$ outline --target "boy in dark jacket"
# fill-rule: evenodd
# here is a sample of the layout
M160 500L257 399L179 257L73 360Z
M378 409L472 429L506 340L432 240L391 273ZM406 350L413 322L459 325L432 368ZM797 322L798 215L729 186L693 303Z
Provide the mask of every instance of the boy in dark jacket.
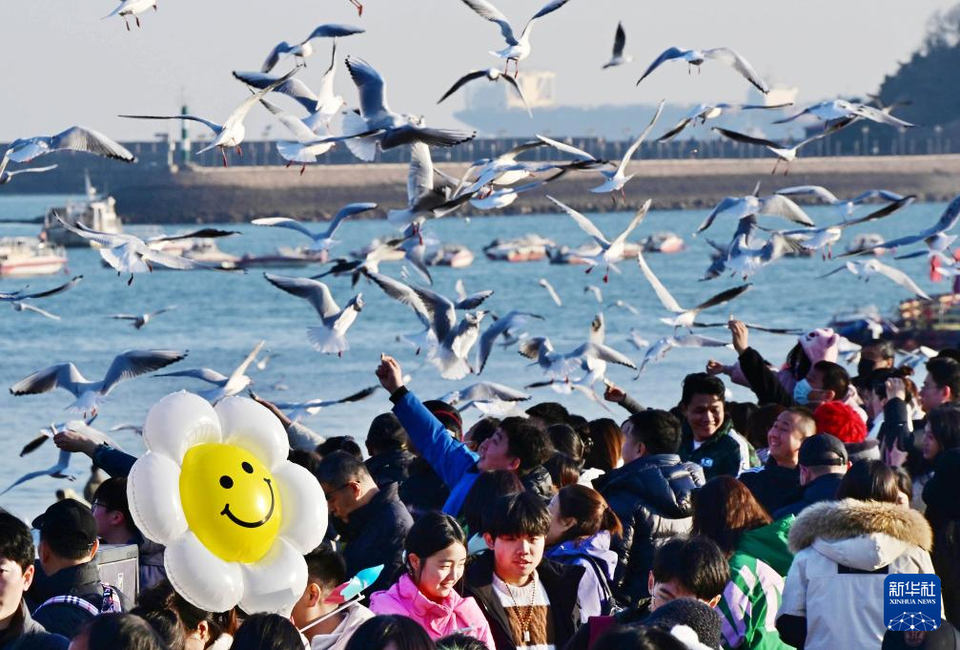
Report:
M684 377L680 407L685 417L679 449L680 459L700 465L707 480L722 475L737 476L741 470L749 466L749 450L741 447L740 442L731 435L732 421L726 418L724 401L725 387L722 381L705 373L694 373Z

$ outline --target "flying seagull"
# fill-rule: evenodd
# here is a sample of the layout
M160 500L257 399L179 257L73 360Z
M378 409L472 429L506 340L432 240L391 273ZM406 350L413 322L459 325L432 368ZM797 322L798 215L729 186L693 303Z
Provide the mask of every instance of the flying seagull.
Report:
M346 397L338 399L313 399L300 402L284 401L273 401L272 404L281 410L286 412L291 421L298 421L315 415L325 408L336 405L361 401L375 393L380 387L380 385L367 387Z
M452 212L468 200L469 196L454 197L457 181L435 168L429 148L425 143L417 142L410 146L410 161L406 183L407 205L403 209L387 211L387 219L392 224L405 232L412 224L418 235L423 222L429 218L439 218Z
M601 67L605 69L618 66L631 62L634 58L630 55L624 55L624 50L626 38L624 28L623 30L622 22L618 22L618 25L615 34L614 44L611 59Z
M308 278L288 277L264 273L266 280L278 288L290 294L308 301L315 308L323 324L319 327L309 327L307 331L308 338L315 349L326 354L337 353L340 357L349 347L345 335L363 308L362 292L350 299L342 310L336 303L328 287L321 282Z
M594 193L620 192L623 199L625 200L624 186L634 175L626 176L626 167L637 150L654 126L663 109L664 101L661 101L653 117L648 125L626 151L618 165L613 170L598 169L599 173L607 179L604 183L590 190Z
M490 53L505 60L504 74L508 72L509 62L513 61L515 65L514 78L519 74L519 61L526 59L531 53L530 35L534 23L539 19L555 11L565 5L570 0L551 0L538 11L525 25L519 37L515 36L515 31L504 14L492 4L486 0L462 0L467 6L483 18L497 24L508 46L501 50Z
M531 319L544 320L542 316L527 312L511 311L504 316L495 320L481 336L477 360L477 375L481 374L497 339L502 336L506 336L512 329L523 327Z
M453 85L437 102L439 104L466 84L472 81L485 78L489 81L496 81L501 80L505 82L513 88L521 100L525 107L529 117L533 118L532 113L520 86L515 77L510 76L496 68L489 68L487 69L475 70L468 73L456 81Z
M295 219L283 217L254 219L251 223L261 226L271 226L291 229L301 233L311 239L312 243L309 248L312 251L322 251L329 250L333 245L340 243L332 238L343 221L350 217L377 208L377 203L351 203L339 210L334 217L327 229L321 232L313 232Z
M880 275L905 288L917 296L925 300L931 300L930 296L925 292L905 273L893 267L883 264L874 258L866 261L848 261L844 265L819 277L826 277L841 271L846 270L868 282L871 276Z
M298 43L291 44L283 41L275 46L268 55L261 68L261 73L269 73L277 64L282 55L291 55L296 57L298 65L306 65L305 59L315 51L310 41L317 38L335 38L364 33L364 29L348 25L334 24L324 24L315 28L306 39Z
M104 20L112 17L118 15L123 18L127 31L130 31L130 26L127 17L132 15L135 19L137 27L141 27L139 15L152 8L157 11L157 0L122 0L119 6L114 9L111 13L103 17Z
M914 235L910 235L890 240L856 253L857 255L878 250L888 250L923 242L933 251L942 251L948 248L958 236L946 234L960 222L960 194L948 204L936 223ZM842 257L849 255L845 253Z
M251 384L252 380L246 373L249 367L255 360L266 342L260 341L255 347L234 370L228 378L216 371L206 368L198 368L176 371L154 375L156 377L189 377L199 379L213 385L217 388L197 392L197 394L215 405L224 398L239 394Z
M758 182L753 194L741 197L725 197L698 227L695 232L695 236L709 228L719 216L728 214L739 219L749 216L778 216L808 227L814 227L815 223L795 202L788 198L777 194L762 197L758 194L760 186Z
M30 304L26 301L52 296L68 290L80 282L83 278L83 275L75 277L63 284L48 290L31 293L27 292L27 287L14 292L0 292L0 302L8 302L17 311L31 311L55 320L60 320L60 317Z
M49 476L53 478L75 480L76 476L65 473L69 465L71 452L62 450L58 453L58 460L54 465L46 469L30 472L22 476L15 481L1 492L0 496L10 491L15 487L33 479L43 476Z
M771 174L775 173L780 162L789 163L796 159L800 148L829 134L825 131L814 135L791 146L774 142L763 138L751 136L731 130L713 126L712 130L730 139L740 143L757 145L765 147L777 156L777 160ZM790 167L786 167L784 172L786 176Z
M847 126L855 118L863 119L899 128L909 128L915 125L895 117L885 110L863 104L854 103L840 99L820 102L811 106L796 114L774 122L774 124L789 123L803 116L809 115L825 122L828 130L838 130L837 125Z
M136 162L136 158L130 151L101 133L82 126L74 126L53 136L39 136L16 139L9 145L0 161L0 176L2 176L9 162L26 163L42 155L65 150L83 152L131 163Z
M186 358L187 353L173 350L129 350L115 357L103 378L98 381L87 381L73 363L61 363L35 372L13 385L10 389L11 394L16 396L45 393L60 387L72 393L76 399L66 409L77 412L96 414L101 403L118 383L162 368Z
M439 400L456 407L460 412L472 407L477 408L483 415L495 417L505 416L517 408L517 403L531 399L531 395L523 393L517 390L502 384L490 382L478 382L463 388L452 391L442 396Z
M19 453L20 457L30 454L50 439L54 439L57 434L70 431L75 431L98 444L105 443L118 450L123 451L122 447L108 435L89 426L97 417L93 416L83 420L73 420L63 423L54 423L40 431L36 437L25 445Z
M355 136L335 136L330 134L328 129L324 122L324 117L321 113L316 112L302 119L297 117L264 99L259 102L272 113L288 130L296 140L277 140L276 145L277 151L283 159L287 161L287 168L296 162L301 165L300 174L304 173L307 164L313 164L317 162L317 157L332 149L339 142L350 139Z
M48 166L30 168L11 171L4 171L0 172L0 185L3 185L13 180L13 177L20 174L27 173L43 173L57 168L56 164Z
M118 320L122 320L131 321L131 324L135 329L140 330L150 322L155 317L177 308L171 305L152 312L140 314L112 314L110 318Z
M553 301L558 308L564 306L560 297L552 285L544 278L540 278L537 283L546 290Z
M548 376L557 377L566 377L573 371L581 367L581 361L588 358L614 363L635 369L635 364L627 357L621 353L603 344L591 342L584 343L570 352L564 353L556 352L547 337L534 337L521 341L519 348L519 354L535 361L533 365L538 365Z
M671 349L678 347L732 347L730 342L700 335L688 334L689 335L673 336L661 338L648 348L637 374L633 379L638 379L648 363L661 361Z
M699 104L695 106L672 128L657 139L658 142L670 141L687 127L698 122L703 125L707 120L719 118L722 114L747 110L764 110L784 108L792 105L792 103L785 103L773 105L715 103L717 104Z
M867 190L849 199L840 199L825 187L814 185L803 185L779 189L774 193L785 196L802 196L813 197L824 203L834 206L844 218L850 217L858 206L874 199L878 199L892 203L904 200L904 196L897 193L882 189L875 189Z
M637 86L659 66L668 61L675 60L682 60L698 68L707 60L716 60L732 67L758 89L762 93L766 95L769 91L769 86L757 73L753 67L742 56L732 49L723 47L703 50L686 50L675 47L670 47L659 55L650 65L637 82Z

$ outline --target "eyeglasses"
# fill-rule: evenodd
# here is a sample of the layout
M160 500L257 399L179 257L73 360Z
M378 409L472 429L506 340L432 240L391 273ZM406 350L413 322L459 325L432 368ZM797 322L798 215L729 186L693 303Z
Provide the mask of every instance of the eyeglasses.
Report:
M350 486L350 482L343 484L329 492L324 492L325 499L329 502L334 494L346 487Z

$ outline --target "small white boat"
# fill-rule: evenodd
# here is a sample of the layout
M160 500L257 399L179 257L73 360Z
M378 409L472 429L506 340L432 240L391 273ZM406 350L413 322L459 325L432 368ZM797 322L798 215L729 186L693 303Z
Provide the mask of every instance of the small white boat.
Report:
M685 250L685 243L683 239L675 233L668 231L660 231L652 234L642 241L642 250L646 253L677 253Z
M510 240L496 239L484 248L484 252L489 259L497 261L518 262L538 261L546 258L548 247L557 247L555 242L535 234L529 234L522 237Z
M45 215L41 236L48 242L68 247L81 247L96 246L89 241L64 228L58 221L58 217L73 225L79 223L94 230L107 233L122 233L122 222L115 210L116 200L110 196L103 198L98 195L97 190L90 182L89 176L85 176L86 199L68 203L64 206L49 208Z
M464 268L470 266L474 260L474 254L465 245L459 244L447 244L435 247L428 247L425 256L425 263L429 266L448 266L454 268Z
M48 275L60 272L68 262L64 247L51 244L34 237L11 237L9 238L0 238L0 277L17 277L39 275Z

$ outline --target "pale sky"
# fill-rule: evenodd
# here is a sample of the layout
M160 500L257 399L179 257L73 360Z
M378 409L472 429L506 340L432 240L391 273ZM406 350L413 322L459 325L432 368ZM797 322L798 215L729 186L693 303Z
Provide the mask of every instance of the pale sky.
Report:
M451 114L463 107L463 93L438 106L435 102L463 72L499 65L487 51L504 47L497 26L480 18L458 0L368 0L361 19L347 0L160 0L159 11L142 15L143 28L126 32L122 19L99 20L117 5L111 0L3 0L0 4L0 38L6 54L1 77L5 88L0 106L0 140L57 132L73 124L83 124L121 140L146 139L167 128L163 123L123 120L117 113L176 113L184 94L193 113L221 122L247 93L229 74L234 69L257 70L273 45L282 40L301 40L319 23L338 22L363 26L368 33L340 40L337 91L355 106L357 94L341 61L349 53L365 58L387 79L389 100L394 110L425 115L430 126L459 126ZM520 68L555 70L558 103L580 105L654 103L664 97L671 102L743 101L750 84L720 64L704 64L702 74L688 75L682 63L663 66L637 88L634 84L646 66L666 47L734 47L770 82L799 86L801 104L831 96L870 92L919 46L931 13L952 6L956 0L860 0L765 0L707 1L572 0L568 5L538 22L532 36L533 52ZM625 23L628 51L637 59L628 66L602 72L618 19ZM518 30L545 0L495 0ZM329 57L329 42L315 41L318 50L299 77L315 88ZM270 119L267 113L255 108L248 125L248 138L256 139Z

